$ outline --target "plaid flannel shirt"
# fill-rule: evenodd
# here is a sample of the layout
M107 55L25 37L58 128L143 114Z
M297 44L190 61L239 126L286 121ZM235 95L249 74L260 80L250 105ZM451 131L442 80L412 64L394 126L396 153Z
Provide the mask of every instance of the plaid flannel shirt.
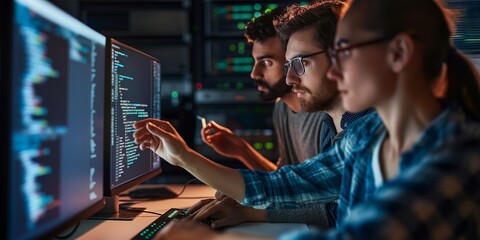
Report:
M400 239L450 238L480 239L480 148L480 125L469 120L459 106L454 105L442 112L422 133L409 151L402 153L398 175L379 188L375 188L372 168L373 144L386 130L378 115L373 113L351 126L342 140L329 151L315 157L300 165L284 167L275 172L268 172L240 170L245 180L246 186L244 204L262 208L273 208L278 209L299 207L315 202L325 202L340 196L337 220L337 229L324 232L311 231L307 232L294 232L283 235L279 239L325 239L336 238L375 239L401 238Z

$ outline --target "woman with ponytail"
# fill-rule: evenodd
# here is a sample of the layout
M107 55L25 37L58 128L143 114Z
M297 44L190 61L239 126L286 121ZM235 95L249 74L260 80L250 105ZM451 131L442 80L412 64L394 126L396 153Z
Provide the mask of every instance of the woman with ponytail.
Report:
M373 105L379 114L356 127L370 128L360 140L371 139L364 145L371 149L369 157L346 158L338 215L338 227L334 235L357 239L480 239L480 126L480 101L478 73L469 59L454 48L452 44L454 29L451 12L438 0L353 0L344 11L336 32L335 45L329 52L333 63L328 74L329 78L335 80L342 96L343 105L347 111L354 112ZM443 92L437 94L433 91L439 83L444 83ZM299 239L309 236L323 236L310 233L295 236Z
M299 165L284 167L274 172L237 170L228 181L235 188L242 187L242 191L235 192L210 175L220 174L207 164L197 165L204 160L188 152L181 138L171 126L163 122L147 125L137 124L141 129L137 136L143 144L174 164L178 164L196 173L198 177L244 204L260 207L279 207L294 203L305 203L327 200L336 194L330 186L338 184L340 196L337 214L337 228L330 231L293 232L282 235L279 239L480 239L480 102L478 74L469 60L451 45L454 30L449 11L441 4L432 0L353 0L345 10L337 28L334 47L328 52L332 63L328 73L329 78L336 81L344 108L350 112L359 112L373 105L377 111L354 123L335 147ZM157 239L197 239L201 235L206 239L243 239L247 237L214 233L206 227L186 221L168 225ZM334 177L340 172L341 181Z

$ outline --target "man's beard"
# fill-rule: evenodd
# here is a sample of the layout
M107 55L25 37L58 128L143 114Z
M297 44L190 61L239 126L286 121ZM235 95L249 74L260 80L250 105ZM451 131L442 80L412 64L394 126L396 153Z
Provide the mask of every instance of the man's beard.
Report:
M296 86L294 89L301 90L305 92L305 96L309 96L309 98L300 98L300 102L303 110L306 112L327 111L332 109L338 104L341 99L335 84L334 82L329 80L325 77L321 80L322 84L319 88L315 90L315 93L306 88Z
M309 112L326 111L331 110L339 100L339 96L338 94L327 98L316 95L314 95L310 94L310 99L309 97L308 102L305 98L301 98L300 101L302 108L305 112Z
M256 85L259 86L259 85L264 87L268 89L268 92L260 92L260 97L263 101L267 102L272 101L278 98L279 97L281 97L287 93L290 92L292 87L286 84L286 81L284 77L283 78L278 80L273 86L269 86L264 80L259 80L255 81Z

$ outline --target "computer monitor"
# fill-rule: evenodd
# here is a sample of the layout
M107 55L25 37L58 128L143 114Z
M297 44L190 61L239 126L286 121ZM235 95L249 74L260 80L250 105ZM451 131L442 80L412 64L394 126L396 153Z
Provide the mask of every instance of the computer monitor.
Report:
M8 169L6 191L3 195L7 200L8 207L6 211L7 239L43 239L54 235L100 209L104 204L103 195L104 125L105 48L106 38L45 0L14 0L11 6L12 16L10 32L1 34L8 34L9 51L4 63L8 64L7 73L2 73L2 87L8 88L1 94L7 94L7 106L1 116L6 118L6 134L7 155L4 168Z
M105 154L110 159L105 162L105 182L106 206L92 218L127 220L132 220L139 212L120 208L118 197L120 193L133 187L161 173L161 158L151 151L142 151L134 141L133 134L135 130L132 123L145 118L160 118L160 94L161 66L159 60L115 39L109 39L107 43L107 67L109 83L107 87L109 94L109 118L106 122L105 128L109 130L109 138L110 146Z

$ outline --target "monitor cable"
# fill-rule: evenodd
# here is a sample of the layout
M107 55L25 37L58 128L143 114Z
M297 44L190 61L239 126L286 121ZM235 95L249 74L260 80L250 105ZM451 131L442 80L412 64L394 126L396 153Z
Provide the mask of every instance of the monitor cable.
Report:
M194 178L189 180L184 184L184 185L181 191L177 194L176 193L176 197L179 197L182 193L183 195L183 193L188 185L193 182L196 181L198 181L198 179Z
M55 236L55 239L67 239L71 237L77 230L80 224L81 223L76 223L76 224L71 231L71 232L63 236Z

